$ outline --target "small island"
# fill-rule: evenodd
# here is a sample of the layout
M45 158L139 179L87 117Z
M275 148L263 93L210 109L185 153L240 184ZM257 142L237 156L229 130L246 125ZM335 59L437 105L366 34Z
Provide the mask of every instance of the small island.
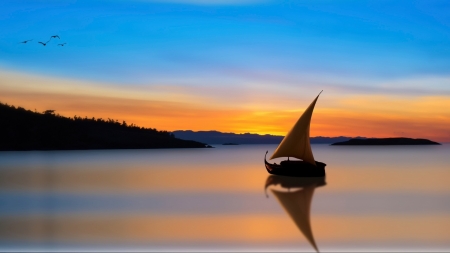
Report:
M54 150L80 150L103 149L147 149L170 148L211 148L211 146L196 141L177 139L171 132L141 127L112 119L90 118L84 118L75 116L72 118L57 115L54 110L47 110L41 113L28 110L21 107L16 107L0 103L0 113L1 117L0 132L0 151Z
M333 143L333 144L330 145L440 145L442 144L426 139L416 139L410 138L401 137L397 138L368 138L362 139L358 138L354 138L347 141Z

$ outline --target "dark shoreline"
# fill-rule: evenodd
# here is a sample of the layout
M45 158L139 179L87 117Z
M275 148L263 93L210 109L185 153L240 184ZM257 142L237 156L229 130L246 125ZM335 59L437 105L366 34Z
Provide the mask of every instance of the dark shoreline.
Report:
M184 140L176 138L173 134L167 131L159 131L155 129L140 127L133 124L128 125L125 121L121 123L116 120L108 119L83 118L75 116L72 118L65 117L58 115L52 110L48 110L42 113L30 111L20 107L16 107L0 103L0 113L1 117L0 130L0 151L42 151L69 150L98 150L121 149L158 149L181 148L206 148L211 147L203 143L190 140Z

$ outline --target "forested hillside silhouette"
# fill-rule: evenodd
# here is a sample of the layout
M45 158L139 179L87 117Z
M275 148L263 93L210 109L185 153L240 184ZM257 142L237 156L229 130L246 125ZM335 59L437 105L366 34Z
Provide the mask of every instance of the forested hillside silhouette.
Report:
M133 124L128 125L125 121L121 123L116 120L111 119L93 118L84 118L75 116L72 118L57 115L54 110L47 110L41 113L32 111L19 107L11 106L0 102L0 150L74 150L97 149L141 149L164 148L203 148L207 146L201 142L183 140L175 138L172 133L165 131L159 131L155 129L139 127Z

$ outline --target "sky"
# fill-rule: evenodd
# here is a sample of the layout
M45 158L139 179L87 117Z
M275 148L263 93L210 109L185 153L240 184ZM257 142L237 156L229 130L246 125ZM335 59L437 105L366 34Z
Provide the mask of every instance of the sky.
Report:
M295 1L255 0L63 0L2 0L0 13L0 102L42 112L50 108L61 115L115 119L161 130L216 130L225 132L285 135L305 109L322 89L311 123L311 136L346 136L427 138L450 143L450 3L446 1L362 1L301 0ZM60 35L43 46L37 42L47 42L52 35ZM31 39L27 44L19 43Z

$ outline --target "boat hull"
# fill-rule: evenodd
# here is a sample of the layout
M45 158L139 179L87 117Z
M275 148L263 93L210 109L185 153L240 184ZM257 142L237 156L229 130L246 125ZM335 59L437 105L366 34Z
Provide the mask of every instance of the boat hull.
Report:
M283 188L289 189L290 188L300 188L307 187L313 185L316 187L320 187L326 185L325 181L326 177L290 177L275 175L269 175L267 179L266 178L265 189L266 189L270 186L280 185Z
M325 168L326 164L321 162L316 161L316 166L306 162L302 161L289 161L287 160L283 161L279 164L272 164L267 162L265 157L265 166L268 173L275 175L287 176L296 177L325 177Z

